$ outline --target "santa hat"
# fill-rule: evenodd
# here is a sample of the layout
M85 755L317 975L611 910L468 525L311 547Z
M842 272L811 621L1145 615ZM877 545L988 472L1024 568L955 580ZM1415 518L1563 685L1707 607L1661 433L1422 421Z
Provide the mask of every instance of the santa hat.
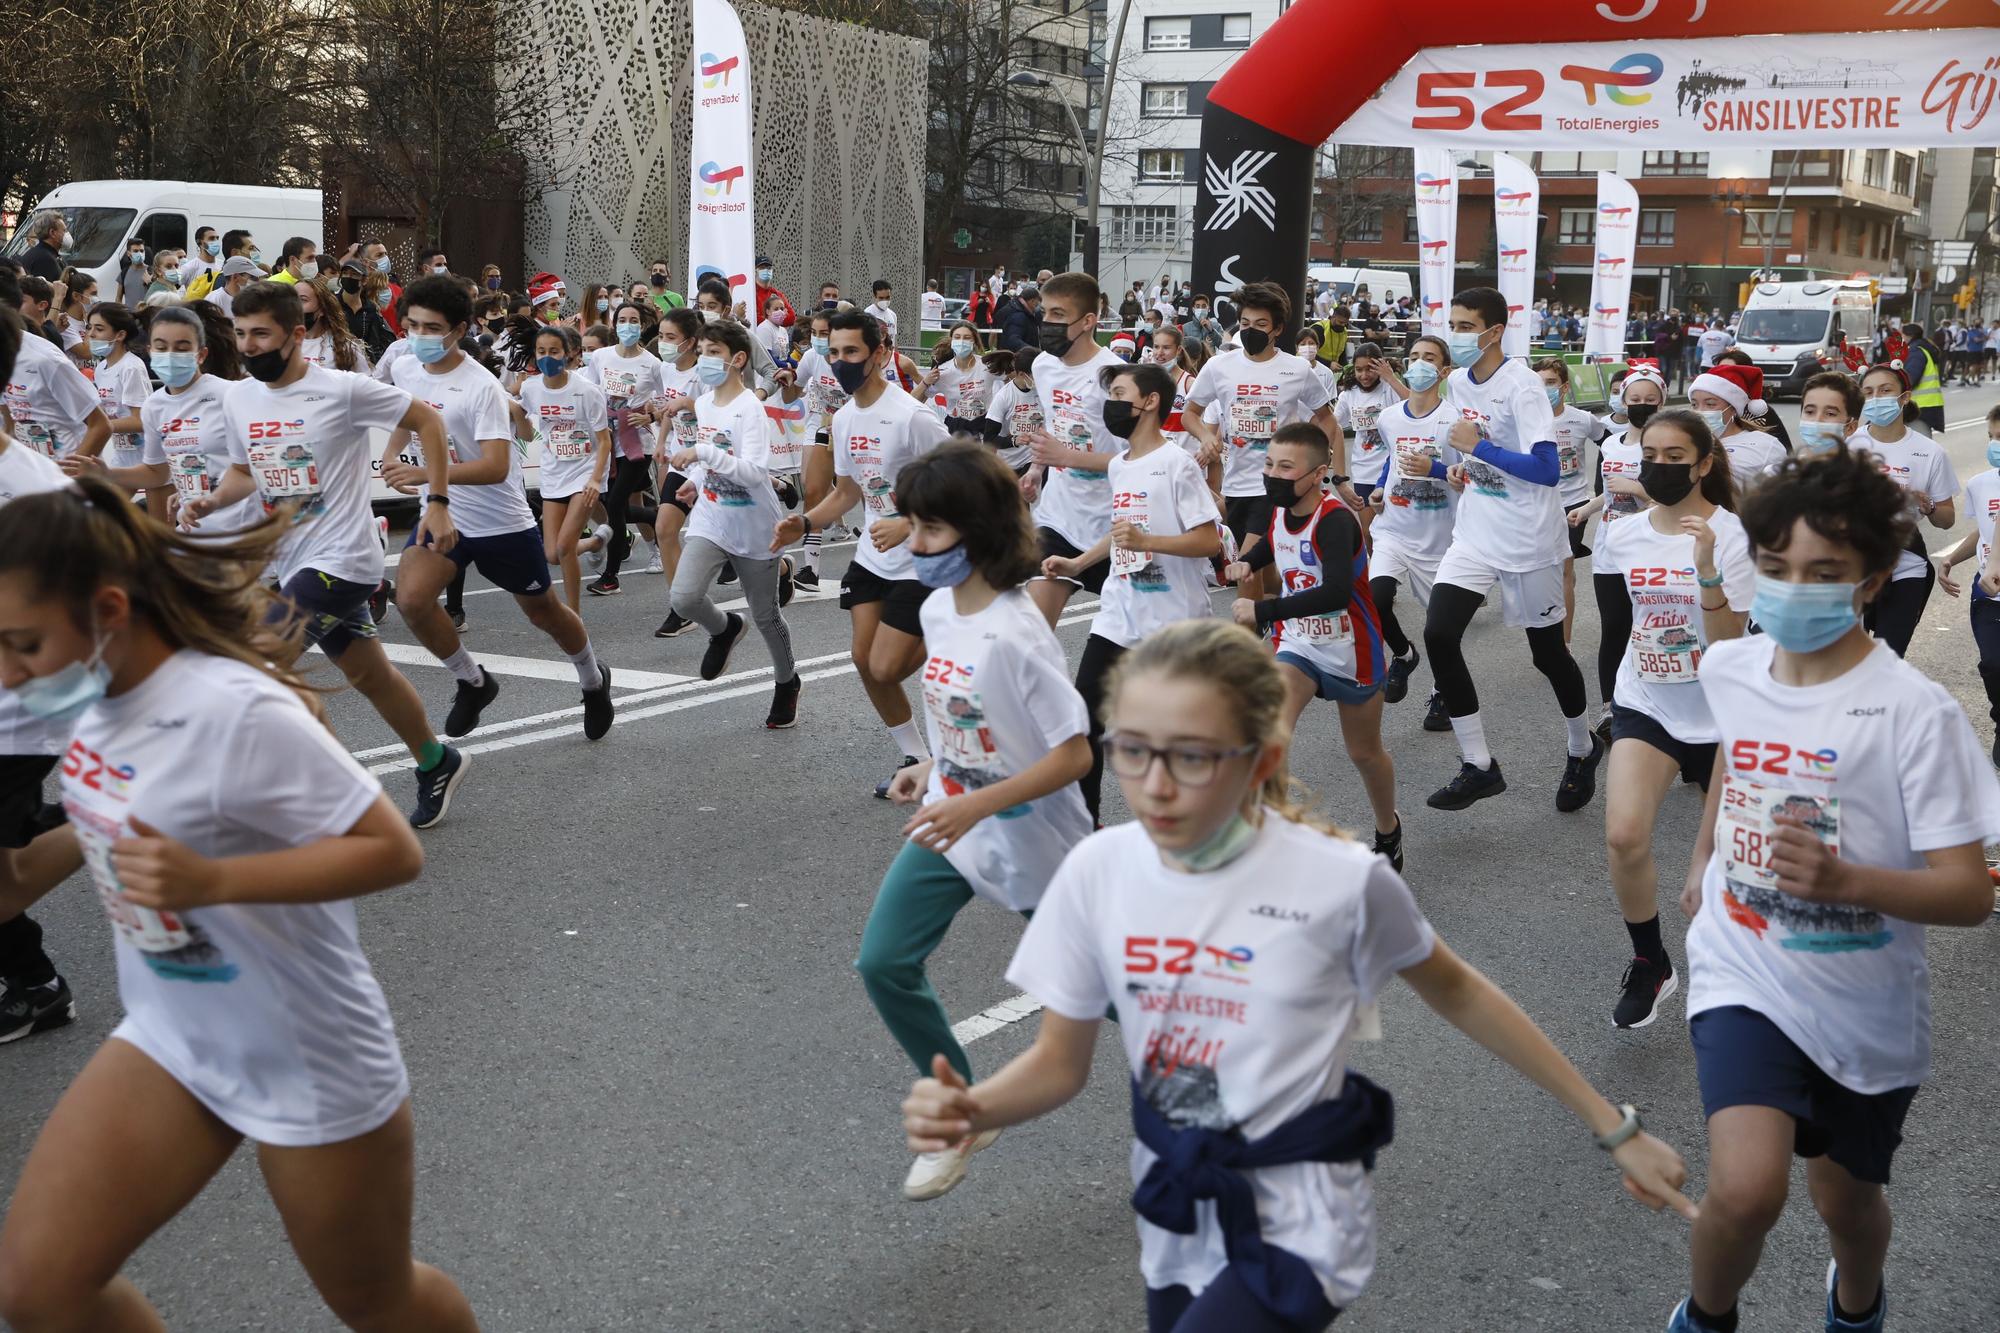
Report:
M1130 335L1120 332L1113 336L1109 344L1109 349L1112 353L1130 359L1136 351L1136 342Z
M1667 381L1655 362L1649 361L1631 362L1627 373L1621 382L1622 386L1628 386L1635 382L1643 381L1653 383L1659 387L1664 398L1667 388Z
M1755 367L1723 363L1699 375L1689 384L1689 393L1700 391L1711 393L1729 404L1739 417L1764 415L1769 408L1762 398L1763 372Z
M548 301L559 301L566 292L565 285L558 276L547 272L539 272L530 279L527 290L533 305L539 305Z

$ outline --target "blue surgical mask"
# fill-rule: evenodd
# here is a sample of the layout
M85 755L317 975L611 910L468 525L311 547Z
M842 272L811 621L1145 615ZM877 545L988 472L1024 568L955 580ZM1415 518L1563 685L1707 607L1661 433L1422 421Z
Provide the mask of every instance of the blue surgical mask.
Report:
M89 343L91 354L95 359L102 360L106 359L113 353L114 345L110 340L91 339Z
M379 258L374 261L374 266L378 272L385 274L391 273L392 263L389 257L385 256Z
M760 283L769 284L773 276L773 270L770 268L761 268L757 270L757 279Z
M1470 367L1478 360L1483 351L1480 333L1449 332L1446 339L1454 364L1463 367Z
M2000 439L1989 440L1986 452L1986 457L1991 467L2000 468Z
M1181 853L1166 853L1175 868L1190 873L1204 873L1226 865L1248 850L1259 829L1238 812L1201 845Z
M915 577L928 588L950 588L962 584L974 570L962 540L944 551L930 554L912 552Z
M823 337L815 337L811 339L811 349L823 357L830 351L830 339Z
M1406 384L1413 392L1423 392L1435 386L1440 376L1437 368L1428 361L1411 361L1404 370L1403 377Z
M681 342L661 340L657 345L660 359L665 362L677 361L682 354L683 348Z
M1719 438L1726 428L1728 420L1727 414L1721 410L1705 410L1698 413L1712 435Z
M248 256L252 263L257 265L263 268L263 260L260 250L254 248L250 251Z
M200 372L197 352L162 352L153 354L152 367L166 386L171 389L180 389L195 379Z
M563 372L566 365L565 358L558 356L539 356L536 361L537 368L543 376L552 378Z
M622 323L616 326L616 336L621 344L628 347L638 345L643 335L643 324L635 323Z
M1903 411L1901 402L1896 397L1875 397L1867 400L1864 404L1862 415L1865 422L1870 425L1884 427L1895 424L1902 419Z
M202 247L205 253L212 258L220 255L220 240L213 239L204 242Z
M412 354L420 363L428 365L442 360L447 353L447 339L442 335L412 334L408 338L408 346Z
M951 346L955 358L962 359L972 356L976 346L971 340L963 339L953 339Z
M711 386L719 385L727 378L729 370L728 363L720 357L704 355L697 358L696 369L697 377L703 384Z
M1845 635L1860 619L1853 602L1859 585L1851 583L1794 583L1759 577L1749 616L1785 651L1803 654L1823 649Z
M610 308L610 299L601 297L596 300L596 308L600 313L607 312Z
M1559 386L1544 386L1551 408L1561 408L1563 401L1563 389Z
M65 722L74 720L105 696L111 679L111 669L102 660L106 639L98 638L88 661L72 662L50 675L28 678L12 690L14 697L31 716L47 722Z
M1825 421L1801 421L1798 430L1797 452L1804 456L1813 456L1832 452L1842 444L1846 435L1845 427L1840 423Z

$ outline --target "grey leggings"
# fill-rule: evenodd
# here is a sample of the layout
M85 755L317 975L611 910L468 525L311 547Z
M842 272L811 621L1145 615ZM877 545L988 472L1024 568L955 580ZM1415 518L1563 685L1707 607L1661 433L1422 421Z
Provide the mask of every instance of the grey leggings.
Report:
M753 619L766 644L773 664L775 681L781 684L794 678L795 668L789 631L778 606L779 558L758 560L729 554L716 544L702 537L684 537L670 597L670 608L714 637L727 629L728 617L709 599L709 592L725 562L733 563Z

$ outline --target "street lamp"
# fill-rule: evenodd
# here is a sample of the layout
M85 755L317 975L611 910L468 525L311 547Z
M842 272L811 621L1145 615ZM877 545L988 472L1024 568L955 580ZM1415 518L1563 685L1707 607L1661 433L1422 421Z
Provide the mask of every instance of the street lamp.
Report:
M1034 88L1054 91L1067 112L1085 162L1086 178L1086 222L1083 251L1085 271L1095 274L1098 259L1099 237L1099 209L1102 136L1098 142L1100 151L1094 151L1072 99L1064 87L1043 72L1030 68L1020 68L1006 78L1006 85L1019 88Z

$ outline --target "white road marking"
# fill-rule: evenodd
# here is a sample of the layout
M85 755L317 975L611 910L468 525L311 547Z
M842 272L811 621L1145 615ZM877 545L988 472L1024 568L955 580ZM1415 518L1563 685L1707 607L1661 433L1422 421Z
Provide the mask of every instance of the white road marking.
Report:
M475 645L473 654L476 661L485 669L502 676L513 676L555 681L575 681L576 668L566 660L556 661L479 652ZM668 673L641 671L614 665L614 688L652 689L694 682L698 678ZM405 665L443 666L428 650L420 645L383 642L384 651L393 662Z
M1042 1005L1025 994L1018 994L953 1025L952 1032L962 1045L969 1044L1037 1013L1042 1009Z

